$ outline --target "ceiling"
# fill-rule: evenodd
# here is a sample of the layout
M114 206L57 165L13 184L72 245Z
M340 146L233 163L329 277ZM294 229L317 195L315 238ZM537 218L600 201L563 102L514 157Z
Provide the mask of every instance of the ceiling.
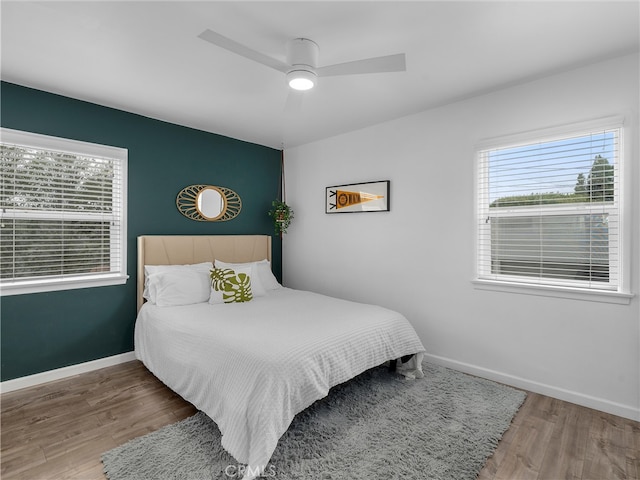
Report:
M36 2L1 0L1 76L3 80L279 149L296 146L612 57L639 51L639 1L470 1L377 1L257 2L239 1L107 1ZM406 52L407 72L321 77L315 90L290 95L282 73L219 48L197 37L208 28L272 57L285 61L285 44L290 38L307 37L320 46L319 66Z

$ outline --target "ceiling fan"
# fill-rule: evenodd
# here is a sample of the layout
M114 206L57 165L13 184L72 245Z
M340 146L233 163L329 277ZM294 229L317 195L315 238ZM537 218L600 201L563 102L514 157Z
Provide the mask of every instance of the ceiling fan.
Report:
M377 57L318 67L319 46L313 41L305 38L297 38L287 42L287 63L280 61L243 45L211 30L207 29L199 35L199 38L225 49L274 69L286 74L287 82L292 89L299 90L307 90L312 88L316 85L318 77L329 76L406 71L405 53Z

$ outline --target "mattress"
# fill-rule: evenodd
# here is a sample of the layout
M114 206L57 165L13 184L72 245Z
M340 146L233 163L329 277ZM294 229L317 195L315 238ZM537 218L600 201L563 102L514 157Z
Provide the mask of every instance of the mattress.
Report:
M176 307L160 307L147 303L140 309L135 328L135 350L137 358L165 384L214 420L222 433L222 445L236 460L253 468L261 468L266 466L281 437L297 413L328 394L330 388L389 360L424 351L423 345L407 319L399 313L379 306L358 303L282 287L246 303L216 304L201 303Z

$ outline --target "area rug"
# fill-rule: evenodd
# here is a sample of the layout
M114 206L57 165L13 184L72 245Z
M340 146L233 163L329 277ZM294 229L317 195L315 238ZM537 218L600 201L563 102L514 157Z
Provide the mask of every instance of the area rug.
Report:
M383 367L372 369L346 383L333 388L327 396L296 416L287 432L281 438L262 477L280 480L397 479L474 480L494 450L526 396L524 392L489 381L424 362L425 379L407 380ZM221 446L220 433L215 423L200 411L194 416L131 441L102 455L105 473L110 480L225 480L241 478L243 469Z

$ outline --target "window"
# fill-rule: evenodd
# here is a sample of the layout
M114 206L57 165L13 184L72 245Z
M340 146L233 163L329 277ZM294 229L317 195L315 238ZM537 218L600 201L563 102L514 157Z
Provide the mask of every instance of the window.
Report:
M567 133L548 135L539 134L539 138L516 142L500 140L478 151L478 182L477 279L516 285L524 285L622 292L622 217L621 213L622 131L621 122L595 128L592 124Z
M126 283L126 190L127 150L123 149L16 131L2 128L0 143L1 173L0 188L0 286L2 295L7 295Z

